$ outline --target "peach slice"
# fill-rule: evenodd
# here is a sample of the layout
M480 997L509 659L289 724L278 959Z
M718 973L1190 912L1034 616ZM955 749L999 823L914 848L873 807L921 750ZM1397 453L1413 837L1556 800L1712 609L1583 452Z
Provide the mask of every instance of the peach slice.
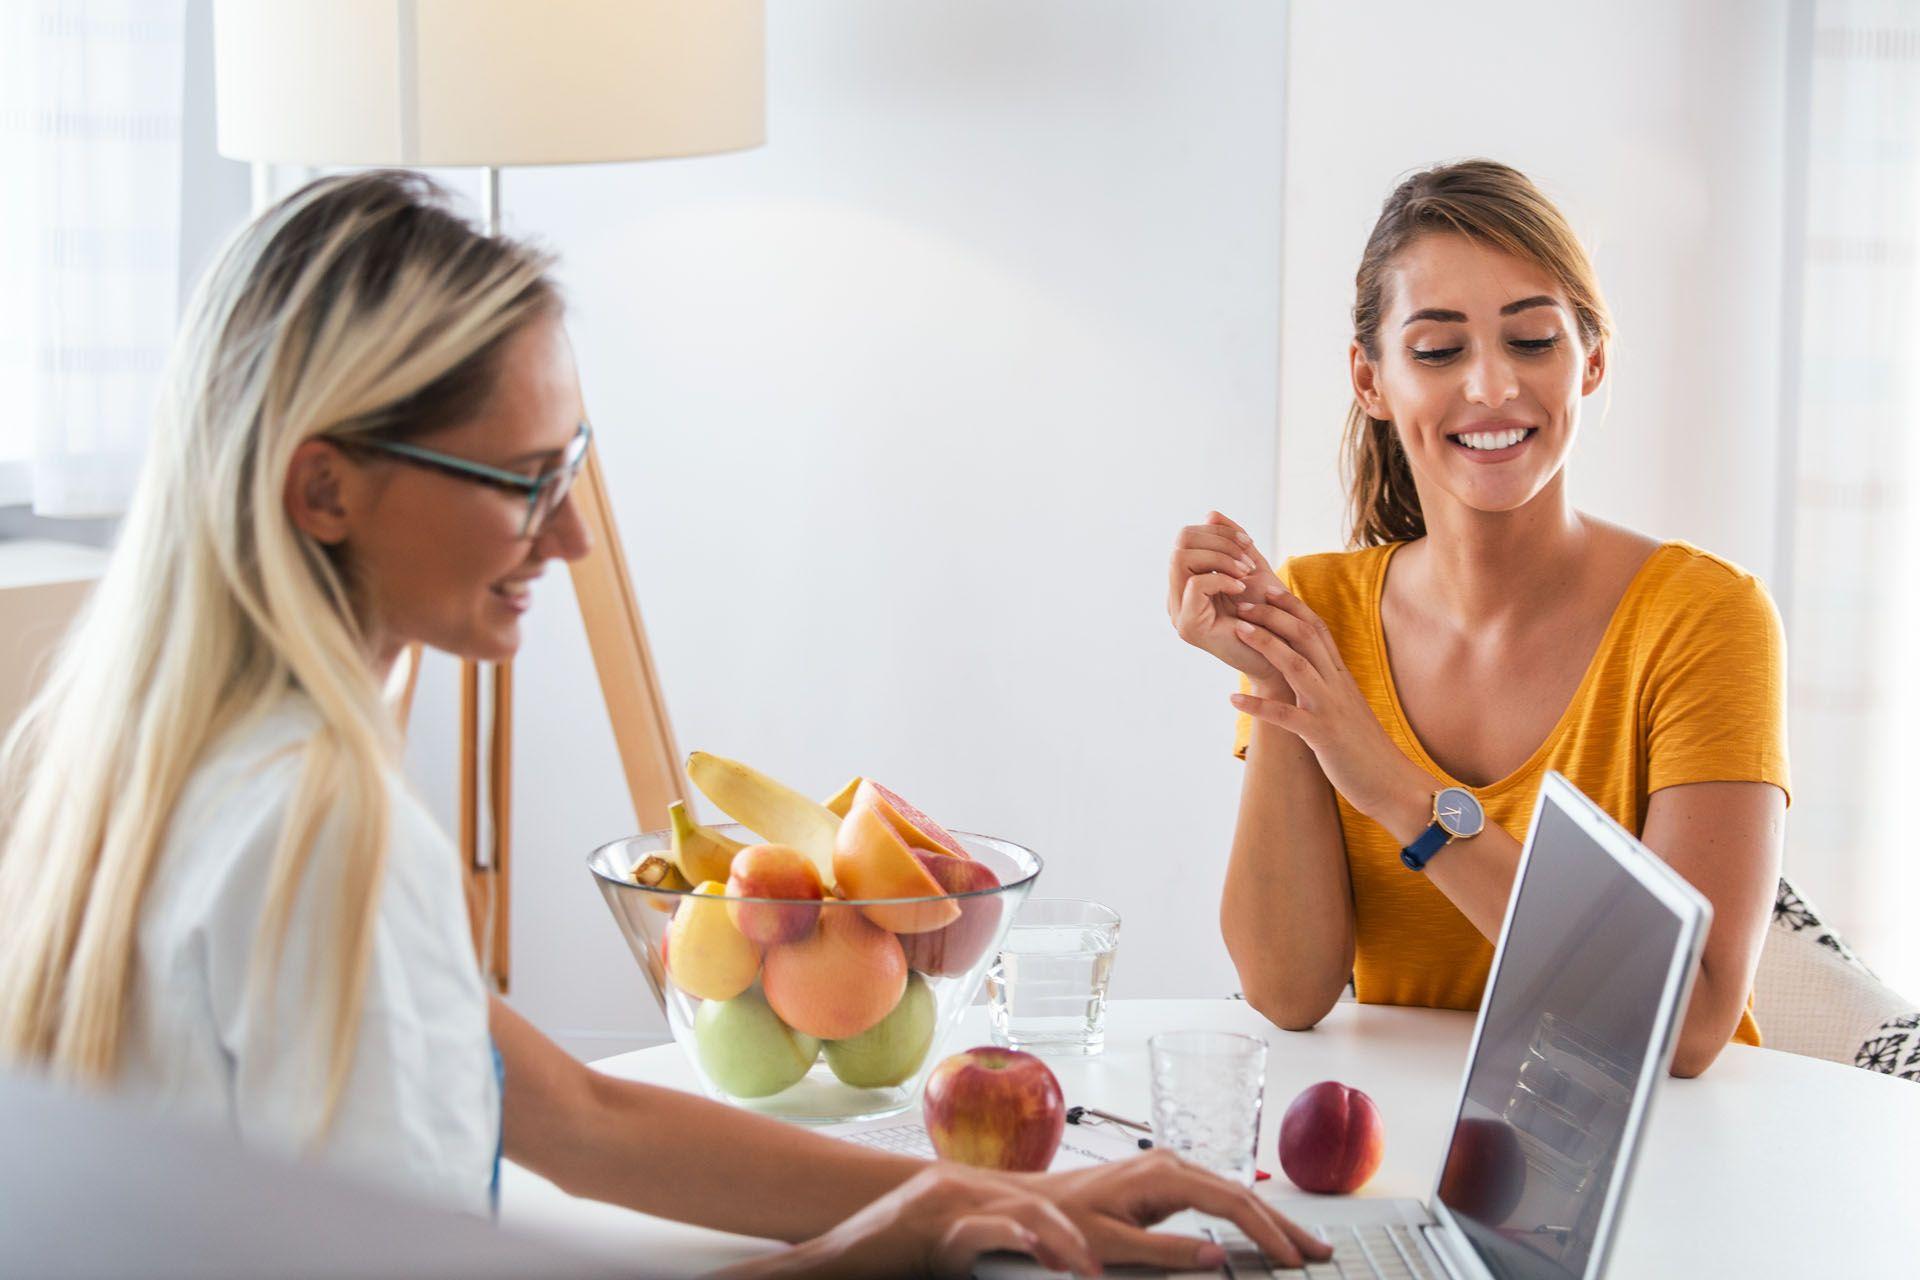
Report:
M838 834L833 855L833 872L839 893L850 900L929 898L938 900L945 892L879 810L880 800L869 784L864 784ZM862 908L870 921L894 933L912 934L942 928L960 917L959 905L951 901L942 900L891 905L869 905Z

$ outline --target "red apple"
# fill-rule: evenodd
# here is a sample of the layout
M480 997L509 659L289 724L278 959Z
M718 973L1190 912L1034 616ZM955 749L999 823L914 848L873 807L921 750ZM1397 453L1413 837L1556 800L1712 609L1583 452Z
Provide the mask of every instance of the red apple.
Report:
M931 976L951 976L965 974L994 940L1001 918L1000 894L988 894L959 901L960 917L951 924L930 932L900 935L909 967ZM996 888L1000 884L994 873L980 862L915 849L914 856L947 894L973 893Z
M941 1158L979 1167L1019 1172L1037 1172L1047 1170L1063 1136L1066 1106L1056 1077L1042 1060L1026 1052L987 1046L952 1055L936 1066L927 1079L924 1095L924 1122L935 1151Z
M1378 1169L1384 1152L1384 1125L1379 1112L1367 1094L1338 1082L1326 1081L1309 1086L1294 1099L1282 1118L1279 1139L1279 1157L1285 1174L1302 1190L1324 1194L1345 1194L1360 1189Z
M1450 1209L1494 1226L1506 1221L1521 1199L1527 1179L1526 1156L1512 1127L1500 1118L1462 1118L1457 1124L1437 1193Z
M771 946L805 937L815 926L824 892L819 873L813 861L800 851L785 845L763 844L745 848L734 854L726 887L729 915L736 929L761 946ZM789 902L753 902L731 901L740 898L783 899Z

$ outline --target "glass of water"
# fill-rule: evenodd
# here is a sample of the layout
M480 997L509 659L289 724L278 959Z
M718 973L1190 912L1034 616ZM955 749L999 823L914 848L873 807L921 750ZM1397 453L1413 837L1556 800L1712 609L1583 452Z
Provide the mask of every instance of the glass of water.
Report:
M986 977L993 1042L998 1045L1039 1054L1094 1056L1103 1051L1107 994L1118 938L1120 918L1112 909L1092 901L1069 899L1030 899L1021 906Z
M1218 1031L1177 1031L1153 1035L1149 1040L1152 1116L1155 1144L1235 1182L1251 1187L1254 1183L1268 1044L1257 1037Z

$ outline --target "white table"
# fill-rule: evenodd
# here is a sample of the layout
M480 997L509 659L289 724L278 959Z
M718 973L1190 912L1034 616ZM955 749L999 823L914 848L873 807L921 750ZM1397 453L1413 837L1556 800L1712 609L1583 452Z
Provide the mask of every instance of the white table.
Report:
M1920 1084L1784 1053L1735 1045L1700 1079L1661 1082L1609 1266L1614 1277L1799 1276L1888 1276L1914 1273L1915 1222L1920 1220ZM1446 1143L1472 1028L1471 1014L1342 1003L1309 1034L1280 1031L1239 1000L1117 1001L1109 1009L1107 1052L1093 1059L1050 1059L1068 1100L1138 1117L1148 1115L1145 1038L1167 1028L1214 1028L1262 1035L1271 1046L1260 1163L1276 1175L1262 1187L1296 1195L1279 1170L1275 1147L1279 1117L1298 1089L1335 1078L1369 1093L1386 1118L1387 1142L1383 1165L1359 1196L1427 1198ZM502 1221L583 1249L624 1258L646 1274L698 1272L767 1250L767 1243L672 1223L568 1196L535 1175L510 1165L503 1173ZM691 1090L699 1086L679 1047L668 1045L609 1058L594 1065L612 1075ZM952 1048L988 1043L984 1007L969 1009Z

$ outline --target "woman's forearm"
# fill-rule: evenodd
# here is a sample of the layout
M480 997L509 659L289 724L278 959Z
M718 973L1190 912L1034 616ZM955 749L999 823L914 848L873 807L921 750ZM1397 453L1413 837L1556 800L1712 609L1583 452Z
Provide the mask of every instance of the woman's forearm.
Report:
M1240 811L1221 906L1222 933L1249 1002L1277 1025L1298 1030L1314 1025L1332 1006L1351 975L1354 952L1352 904L1343 837L1333 793L1313 755L1294 735L1256 720L1248 752Z
M1491 824L1470 840L1453 842L1429 861L1424 872L1486 938L1497 942L1510 898L1522 850L1521 843L1499 826ZM1711 1064L1737 1027L1750 983L1735 979L1736 991L1703 955L1677 1040L1671 1071L1678 1076L1695 1076ZM1421 790L1429 780L1415 768L1405 796L1378 816L1384 826L1403 846L1415 840L1431 822L1430 793Z
M491 1031L506 1066L502 1139L506 1156L575 1195L615 1203L654 1215L743 1234L795 1241L819 1234L914 1175L924 1163L846 1143L675 1090L621 1080L588 1068L562 1050L497 996L491 1000Z
M1521 844L1502 828L1490 821L1477 836L1451 842L1432 857L1423 871L1407 874L1425 874L1488 941L1497 941L1521 855ZM1371 815L1402 848L1412 844L1433 822L1432 796L1440 784L1413 762L1407 761L1404 779Z
M682 1092L591 1073L591 1102L577 1113L578 1130L568 1142L555 1135L534 1154L522 1149L514 1156L573 1194L622 1205L648 1214L731 1232L796 1242L826 1231L926 1166L922 1161L875 1151Z

